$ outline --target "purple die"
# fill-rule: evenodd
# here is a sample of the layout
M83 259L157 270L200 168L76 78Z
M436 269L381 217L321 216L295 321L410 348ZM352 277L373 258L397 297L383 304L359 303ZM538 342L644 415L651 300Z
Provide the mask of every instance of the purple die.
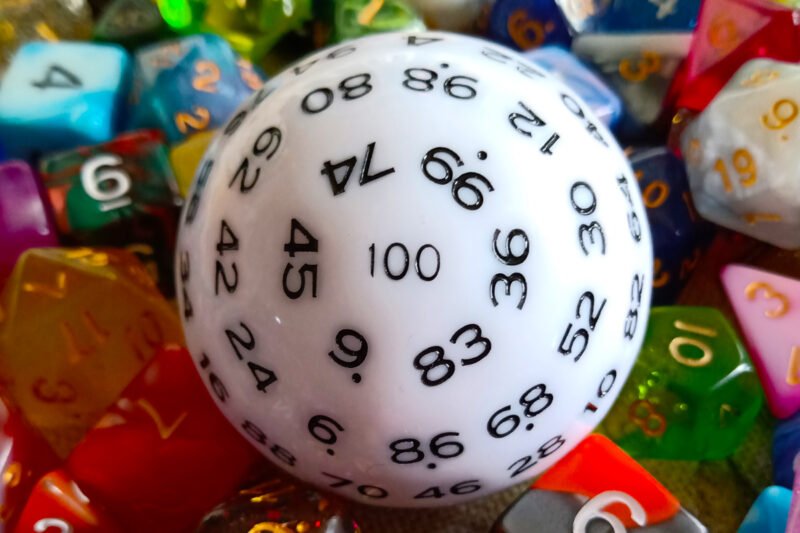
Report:
M40 182L29 165L22 161L11 161L0 164L0 285L5 280L12 270L19 255L28 248L39 247L58 246L55 230Z

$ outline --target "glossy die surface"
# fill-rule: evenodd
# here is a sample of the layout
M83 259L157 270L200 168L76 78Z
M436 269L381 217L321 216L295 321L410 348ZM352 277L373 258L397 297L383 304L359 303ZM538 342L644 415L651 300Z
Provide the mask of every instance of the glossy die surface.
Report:
M63 457L114 400L163 342L178 342L182 335L174 311L158 293L139 262L130 254L118 250L65 249L29 249L21 257L2 294L0 332L0 371L9 396L21 409L27 420L41 431L56 451Z
M192 134L221 126L244 99L260 86L261 80L253 71L251 65L237 56L226 41L216 35L202 34L171 41L160 42L138 50L135 56L133 124L137 127L148 127L164 129L170 142L179 141Z
M22 161L12 161L0 164L0 286L12 271L18 257L25 250L32 247L42 247L57 246L58 242L55 230L39 180L29 165Z
M220 504L205 516L197 529L197 533L233 533L241 531L278 531L282 533L357 533L361 531L348 512L341 504L293 480L276 476L272 476L259 484L240 490L236 496Z
M571 494L576 494L595 500L595 506L604 508L600 503L610 491L617 495L615 505L608 510L627 527L665 522L673 518L680 510L680 503L663 485L616 445L601 435L591 434L560 462L537 480L531 488L535 491L554 491ZM583 516L591 513L582 511Z
M763 386L770 409L776 417L783 418L791 416L800 409L800 334L796 326L800 317L800 281L742 265L729 265L721 273L722 281L743 333Z
M192 364L189 353L181 347L171 346L160 351L141 371L70 455L66 468L88 497L101 499L112 514L132 531L185 531L195 526L209 508L233 493L256 463L262 459L259 453L230 426L210 398ZM227 390L218 387L215 391L222 402L227 398Z
M211 142L216 134L216 131L205 131L192 136L180 143L174 145L170 148L169 155L170 162L178 187L179 192L182 197L186 197L201 160Z
M522 50L532 49L547 44L559 44L567 47L572 40L566 22L554 0L497 0L493 5L489 13L488 34L490 38L510 47Z
M126 530L121 528L101 505L88 498L74 480L64 471L59 469L49 473L39 480L26 503L16 529L16 533L40 532L45 533L55 532L64 533L121 533Z
M570 52L557 46L544 46L525 53L525 57L543 68L554 77L564 83L586 102L595 114L607 127L614 128L622 113L622 104L620 99L609 87L606 82L585 65L574 55Z
M741 66L750 60L760 57L795 63L800 60L800 30L796 22L796 12L787 6L768 0L708 0L703 2L701 13L694 35L690 53L687 58L685 76L680 87L680 96L676 106L694 111L702 111Z
M654 33L632 34L597 33L581 34L575 38L572 49L577 56L593 65L604 77L621 98L625 109L625 129L630 133L638 132L644 127L653 126L663 116L662 106L677 68L688 52L691 39L691 32L679 33Z
M629 155L643 198L652 234L654 250L653 305L664 305L673 303L700 259L703 245L710 230L695 211L690 194L684 163L666 147L634 149Z
M40 161L41 176L54 214L57 227L64 241L71 244L125 247L140 258L165 292L171 293L173 254L178 213L181 202L162 133L154 130L145 130L123 134L109 143L49 155Z
M108 141L115 133L123 101L126 95L130 62L126 52L120 47L79 42L33 42L23 45L17 52L0 86L0 139L11 156L23 158L35 154L87 144L93 144Z
M782 533L789 532L786 527L793 492L783 487L772 486L763 490L756 500L739 528L738 533Z
M205 352L230 395L221 410L278 465L305 480L359 500L395 506L430 506L461 502L513 484L512 471L528 456L526 476L542 471L581 440L610 407L634 360L646 327L652 265L649 232L634 175L609 132L574 93L513 52L477 39L438 33L380 35L358 40L312 55L272 80L236 115L210 147L187 201L177 253L180 301L190 350L196 359Z
M685 32L690 31L696 26L701 0L649 0L645 3L634 0L595 0L588 2L580 0L558 0L564 15L574 29L579 33L607 32L612 33L641 33L681 31Z
M713 308L672 306L653 308L642 350L631 374L617 402L602 426L603 432L634 457L690 460L723 459L734 452L750 430L763 402L760 383L745 349L731 325L720 312Z
M800 249L800 184L797 153L794 142L800 137L800 109L796 95L800 82L800 66L768 60L755 60L744 65L700 115L681 135L681 148L686 158L688 175L695 205L701 215L715 223L783 248Z
M57 459L53 452L38 433L24 421L21 414L6 398L0 398L0 459L0 472L2 476L2 486L0 490L0 527L7 531L13 530L14 525L34 486L41 476L57 465Z

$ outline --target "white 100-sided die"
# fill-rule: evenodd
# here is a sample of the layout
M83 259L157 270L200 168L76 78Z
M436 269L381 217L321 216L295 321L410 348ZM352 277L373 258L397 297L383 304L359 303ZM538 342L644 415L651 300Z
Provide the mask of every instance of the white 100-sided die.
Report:
M514 52L478 39L444 33L393 34L366 37L315 53L271 80L235 114L205 155L184 210L178 248L177 282L188 345L203 379L226 417L274 463L300 478L355 500L391 506L431 506L457 503L495 491L542 472L570 450L602 419L625 381L639 349L646 326L651 289L652 255L649 229L632 169L611 135L574 93Z

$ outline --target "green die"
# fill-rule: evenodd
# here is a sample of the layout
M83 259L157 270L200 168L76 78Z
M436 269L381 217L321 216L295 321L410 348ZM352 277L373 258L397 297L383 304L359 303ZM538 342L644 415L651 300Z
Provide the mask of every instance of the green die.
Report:
M747 435L762 405L763 395L760 383L745 349L729 321L718 310L707 307L670 307L653 307L641 352L624 388L600 429L634 458L690 460L711 460L725 458L734 452Z
M376 33L392 31L420 31L426 29L425 25L413 9L403 0L388 0L384 2L377 2L373 0L333 0L333 29L331 42L336 43Z

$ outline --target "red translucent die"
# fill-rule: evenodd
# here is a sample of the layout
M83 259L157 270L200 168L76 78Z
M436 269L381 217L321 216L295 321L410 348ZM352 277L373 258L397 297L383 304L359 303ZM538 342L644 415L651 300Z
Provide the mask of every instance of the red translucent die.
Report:
M753 58L764 57L790 62L800 61L800 10L795 10L770 0L704 0L685 69L672 89L680 92L677 101L677 107L697 111L703 110L742 64Z
M674 496L638 463L607 438L597 434L591 434L535 482L531 488L573 493L592 498L603 492L614 491L625 493L637 501L645 511L647 524L651 525L668 520L679 512L680 504ZM636 525L632 519L630 509L623 504L615 503L608 507L607 511L615 515L629 528Z
M24 421L21 414L4 398L0 397L0 468L2 484L2 492L0 492L0 530L11 530L35 483L43 475L55 467L58 461L54 453L40 435Z
M122 531L102 508L88 498L64 470L55 470L43 477L36 485L22 513L15 531L17 533L116 533Z
M68 460L67 469L89 496L103 501L115 518L132 531L167 531L174 533L194 529L205 513L236 490L253 466L263 461L262 456L243 439L220 412L208 394L186 350L176 345L160 351L123 392L118 400L73 451ZM227 391L217 388L218 392L227 395Z

